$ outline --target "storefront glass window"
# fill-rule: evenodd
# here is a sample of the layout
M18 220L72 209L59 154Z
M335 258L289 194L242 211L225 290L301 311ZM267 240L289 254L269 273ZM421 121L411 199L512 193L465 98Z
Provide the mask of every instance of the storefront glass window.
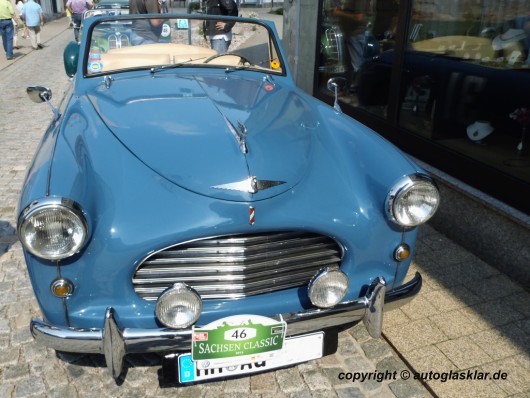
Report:
M524 181L530 182L530 136L526 135L530 127L530 0L435 0L425 1L415 0L413 5L403 77L400 83L402 95L400 99L399 123L409 131L432 140L451 151L457 152Z
M492 168L526 184L530 179L530 0L323 0L321 29L318 91L328 94L325 83L332 77L343 77L347 88L338 98L347 112L371 115L398 129L389 128L384 134L396 134L389 138L399 144L403 130L423 145L453 154L483 167ZM398 20L398 16L406 17L406 21Z
M380 117L386 117L388 101L391 66L375 64L373 69L367 68L367 64L374 64L371 60L394 48L397 28L399 5L399 0L324 0L321 30L321 40L319 66L319 89L325 92L327 79L334 77L341 77L345 79L346 89L341 94L340 101L356 107L360 107L371 112Z

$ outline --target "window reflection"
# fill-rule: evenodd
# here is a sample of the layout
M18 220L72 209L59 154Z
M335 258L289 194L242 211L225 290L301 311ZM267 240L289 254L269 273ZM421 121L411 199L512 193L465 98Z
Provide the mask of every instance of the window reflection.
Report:
M486 0L421 1L414 1L412 18L408 35L408 48L405 59L405 73L400 84L404 95L401 101L399 119L400 124L411 132L434 140L440 145L526 181L530 181L530 164L526 126L510 117L516 110L526 109L529 105L530 71L529 45L530 41L530 1Z
M502 171L524 181L530 182L530 137L526 135L530 125L530 0L412 0L412 11L408 21L398 21L399 7L406 6L398 0L324 0L319 67L319 91L326 92L326 80L340 75L348 80L348 88L338 100L386 120L389 109L396 110L399 125L409 132L430 141L432 145L440 146ZM403 51L396 47L397 41L406 42L403 67L396 82L391 81L392 68L396 51ZM391 83L399 87L397 99L389 96ZM403 26L410 26L407 32L397 31L398 22Z
M365 64L382 53L393 48L396 32L399 1L393 0L326 0L323 6L323 22L321 32L320 73L321 89L325 89L325 81L331 77L342 76L348 80L348 88L339 100L355 106L360 106L370 110L380 115L384 114L387 102L388 86L390 82L389 69L387 79L370 79L366 77L374 71L364 72ZM364 79L360 79L360 75L364 75Z

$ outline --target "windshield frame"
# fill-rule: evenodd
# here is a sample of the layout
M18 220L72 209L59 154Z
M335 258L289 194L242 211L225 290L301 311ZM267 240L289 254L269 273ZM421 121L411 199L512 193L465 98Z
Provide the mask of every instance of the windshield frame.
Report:
M205 63L206 64L192 63L187 66L186 62L179 63L178 67L168 68L165 70L173 70L181 68L204 68L212 70L214 69L227 71L242 70L248 70L273 75L284 76L288 76L288 66L284 54L274 27L273 22L254 18L222 16L199 14L178 14L174 13L166 14L139 14L107 15L103 14L87 18L83 22L83 36L81 42L80 52L82 55L80 64L82 76L87 79L121 73L143 70L150 71L154 68L156 69L163 65L146 65L111 70L107 71L95 72L88 70L91 42L94 31L100 25L106 23L113 24L122 21L131 22L135 20L158 19L164 19L171 20L176 23L179 20L194 20L205 21L209 20L251 24L254 24L265 29L268 35L264 42L274 54L279 63L280 67L277 71L272 68L260 68L259 66L231 67L230 68L225 65ZM99 9L98 11L111 11L114 9ZM233 51L237 53L237 49Z

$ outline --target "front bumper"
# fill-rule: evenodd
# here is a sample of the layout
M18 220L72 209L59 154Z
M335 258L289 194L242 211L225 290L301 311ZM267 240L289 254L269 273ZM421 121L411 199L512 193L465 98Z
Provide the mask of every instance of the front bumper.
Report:
M111 307L106 310L103 329L80 329L55 326L37 319L33 319L30 326L31 332L37 342L53 349L68 352L104 354L107 366L115 379L121 375L125 355L131 353L171 352L178 351L189 352L191 348L191 329L178 330L165 328L155 329L142 329L120 328L118 313ZM369 288L365 296L353 301L339 304L329 309L312 309L295 313L280 314L272 317L278 319L282 318L287 324L287 336L297 335L334 327L362 320L371 336L377 339L381 334L383 309L387 311L401 306L412 300L421 289L422 277L417 272L412 280L387 293L384 278L376 278Z

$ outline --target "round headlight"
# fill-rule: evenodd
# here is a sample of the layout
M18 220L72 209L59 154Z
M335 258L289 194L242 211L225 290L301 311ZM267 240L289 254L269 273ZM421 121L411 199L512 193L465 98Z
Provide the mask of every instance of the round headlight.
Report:
M159 321L166 326L173 328L185 328L195 323L199 317L202 310L202 300L196 291L183 283L176 283L170 288L163 292L158 299L156 306L156 315Z
M344 298L349 286L349 281L346 275L338 269L332 268L326 268L328 269L321 270L311 281L309 285L309 297L313 305L322 308L327 308L332 307L339 303Z
M438 207L440 199L439 192L434 182L428 176L422 175L412 175L407 177L396 184L389 194L387 202L389 216L393 221L402 226L409 227L413 227L426 222L434 215Z
M87 238L87 226L83 214L78 205L69 200L58 198L50 198L39 202L35 202L24 210L19 221L19 237L23 245L29 252L38 257L50 260L58 260L66 258L74 254L82 248Z

